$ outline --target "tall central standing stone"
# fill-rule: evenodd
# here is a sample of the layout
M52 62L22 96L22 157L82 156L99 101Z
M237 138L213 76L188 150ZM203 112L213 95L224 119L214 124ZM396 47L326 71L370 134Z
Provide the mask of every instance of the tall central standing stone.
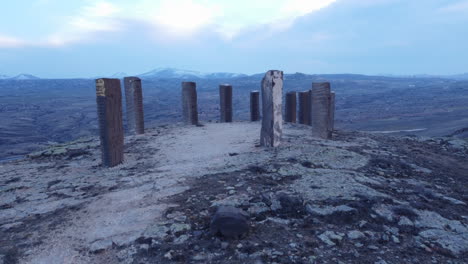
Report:
M312 120L312 132L314 136L320 137L324 139L330 139L332 135L331 127L330 122L330 109L331 97L330 82L324 82L322 83L313 83L312 86L311 96Z
M220 101L220 122L232 122L232 86L227 84L224 84L219 86Z
M122 101L120 79L96 79L97 111L99 122L100 133L101 151L102 162L104 166L109 167L115 166L123 162L123 151L124 137L122 117Z
M263 116L262 123L260 141L260 146L271 147L275 147L279 146L282 134L283 119L282 116L282 101L283 79L283 72L276 70L269 70L265 75L262 81L262 112Z
M141 83L141 79L136 77L124 77L124 83L126 102L126 108L128 129L131 134L144 134L144 127L143 104L142 87Z
M198 117L197 98L196 83L194 82L182 82L182 96L183 116L184 122L187 124L198 125Z

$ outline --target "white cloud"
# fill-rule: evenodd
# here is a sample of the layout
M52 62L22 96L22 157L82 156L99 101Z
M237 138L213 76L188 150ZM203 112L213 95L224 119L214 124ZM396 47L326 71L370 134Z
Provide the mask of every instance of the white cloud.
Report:
M12 48L21 47L25 45L26 43L22 40L14 37L8 36L0 35L0 48Z
M26 42L13 38L0 37L0 47L5 46L13 47L22 45L49 46L60 46L80 42L85 42L94 38L97 33L125 31L126 22L131 21L147 25L154 30L153 34L165 34L164 38L173 38L188 37L205 30L213 32L227 40L231 40L244 31L261 26L267 26L272 31L284 30L290 27L296 18L317 11L330 5L339 0L204 0L117 0L113 1L97 0L85 0L83 5L80 9L61 18L63 23L52 29L50 33L41 39ZM38 3L49 3L49 0L38 0Z

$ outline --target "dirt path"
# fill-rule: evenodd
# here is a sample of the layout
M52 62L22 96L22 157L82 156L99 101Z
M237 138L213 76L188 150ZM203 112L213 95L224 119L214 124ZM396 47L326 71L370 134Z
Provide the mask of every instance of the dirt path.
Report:
M1 245L4 254L21 256L21 263L88 263L96 261L95 256L83 252L100 250L113 245L122 246L132 243L152 224L160 220L162 213L172 205L162 202L164 198L184 191L189 187L184 184L187 177L195 177L203 175L208 170L215 172L227 171L231 167L237 167L241 161L231 157L240 153L252 153L259 150L255 146L259 129L258 124L245 123L241 125L223 124L208 124L202 127L170 126L149 131L145 136L128 137L126 144L126 160L124 164L115 168L106 169L99 166L99 152L95 141L87 142L76 148L90 148L85 155L68 159L66 155L0 164L1 200L0 223L6 235ZM28 251L7 248L16 243L24 243Z

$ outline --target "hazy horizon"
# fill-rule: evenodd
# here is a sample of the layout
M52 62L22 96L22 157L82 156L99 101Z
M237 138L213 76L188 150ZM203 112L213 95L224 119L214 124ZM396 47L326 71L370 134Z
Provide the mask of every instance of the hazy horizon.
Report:
M98 0L71 1L47 0L20 1L2 3L3 15L0 20L0 75L14 76L23 73L45 78L89 78L95 76L109 76L122 71L130 75L142 74L155 68L169 67L204 72L227 72L249 74L260 73L270 69L279 69L289 73L301 72L308 74L351 74L408 76L417 75L450 75L466 73L468 68L468 54L465 50L468 45L466 30L468 23L468 0L296 0L282 1L278 0L234 1L190 0L131 1L125 0L104 1Z
M5 79L13 78L22 75L31 75L38 78L43 79L86 79L103 78L107 78L112 77L119 78L123 76L138 76L143 74L148 73L156 69L164 69L185 70L189 72L198 72L202 74L217 73L224 73L217 71L204 71L202 72L195 69L183 69L171 67L160 67L138 73L118 72L109 74L105 74L98 76L65 76L57 77L41 76L29 73L30 72L20 72L16 74L10 75L6 75L0 73L0 77L4 75ZM422 77L426 76L431 77L448 77L460 75L468 75L468 70L467 72L463 72L448 74L428 74L424 73L416 74L398 74L386 73L368 74L360 73L338 72L326 72L322 73L304 72L284 72L284 74L295 74L297 73L309 75L362 75L371 76L394 77ZM246 73L242 72L225 72L228 73L238 74L250 76L258 74L262 74L267 71L272 69L266 69L265 71L261 72Z

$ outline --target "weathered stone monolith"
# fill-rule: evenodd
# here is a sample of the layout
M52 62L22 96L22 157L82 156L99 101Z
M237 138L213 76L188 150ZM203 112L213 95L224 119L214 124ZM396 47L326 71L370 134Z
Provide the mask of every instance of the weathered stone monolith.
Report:
M142 87L141 83L141 79L136 77L125 77L124 82L126 102L127 124L129 132L132 134L144 134L144 125L143 104Z
M122 104L121 85L119 79L96 79L97 113L99 121L100 134L101 150L102 164L107 167L113 167L123 162L123 153L124 135L122 117Z
M265 75L262 81L262 123L260 139L260 145L267 147L275 147L279 146L281 140L283 123L282 112L282 101L283 79L283 72L276 70L269 70Z
M256 121L260 120L260 109L260 92L258 91L252 91L250 94L250 120L252 121Z
M296 92L289 92L286 94L286 98L285 117L285 122L296 123L297 117L296 118L297 108L297 97Z
M300 125L301 124L310 125L311 123L311 118L310 114L311 110L310 101L310 91L301 91L303 92L299 92L299 112L298 117Z
M182 95L183 117L184 121L186 124L197 125L198 123L198 115L197 98L196 83L194 82L182 82Z
M312 86L311 99L312 131L313 135L322 138L327 139L331 139L332 132L330 129L330 97L331 99L330 83L326 82L321 83L313 83Z
M232 122L233 111L232 106L232 86L227 84L224 84L219 86L220 101L220 122Z
M335 92L331 92L330 97L330 117L329 124L330 128L329 128L332 133L334 129L335 111Z

